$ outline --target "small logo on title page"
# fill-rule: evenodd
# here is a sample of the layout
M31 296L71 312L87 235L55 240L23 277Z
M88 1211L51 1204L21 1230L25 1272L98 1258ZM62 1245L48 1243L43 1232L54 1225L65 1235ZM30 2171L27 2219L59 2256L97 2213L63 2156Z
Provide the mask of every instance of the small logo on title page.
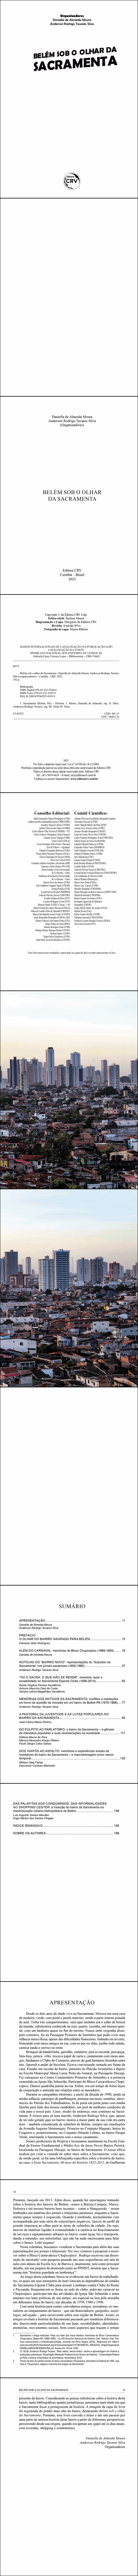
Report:
M75 188L80 186L80 178L78 174L73 172L69 172L71 173L65 174L64 180L64 184L68 189L76 187Z

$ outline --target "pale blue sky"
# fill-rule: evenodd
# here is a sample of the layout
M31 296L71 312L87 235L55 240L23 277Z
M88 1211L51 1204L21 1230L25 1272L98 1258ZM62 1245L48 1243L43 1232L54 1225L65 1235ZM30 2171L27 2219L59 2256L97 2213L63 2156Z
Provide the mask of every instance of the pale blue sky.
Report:
M119 1061L121 1073L130 1070L131 1057L137 1055L137 991L97 992L55 992L53 990L33 993L21 991L3 992L1 996L1 1027L0 1050L2 1070L6 1070L13 1053L30 1057L34 1054L44 1061L46 1045L54 1044L55 1062L64 1061L73 1049L78 1048L83 1064L91 1061L101 1068L101 1057L106 1055L109 1062Z
M1 1193L1 1252L12 1247L18 1249L18 1254L23 1263L27 1252L31 1254L31 1263L37 1268L39 1255L58 1246L68 1247L75 1268L78 1254L94 1255L99 1252L109 1259L116 1258L130 1266L137 1257L137 1192L133 1190L124 1192L90 1188L87 1192L57 1191L6 1191Z

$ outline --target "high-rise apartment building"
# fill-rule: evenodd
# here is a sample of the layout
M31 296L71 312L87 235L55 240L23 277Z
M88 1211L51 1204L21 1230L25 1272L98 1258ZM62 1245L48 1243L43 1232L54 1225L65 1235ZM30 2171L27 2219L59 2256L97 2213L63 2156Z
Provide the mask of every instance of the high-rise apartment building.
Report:
M39 1078L39 1070L38 1059L33 1059L32 1063L32 1067L34 1078L34 1083L37 1087L38 1084Z
M55 1062L54 1055L54 1051L53 1047L46 1049L46 1082L48 1087L54 1087L56 1076Z
M70 1254L69 1250L53 1250L53 1285L56 1292L60 1290L66 1294L69 1290L70 1284Z
M71 1052L70 1065L72 1067L73 1079L73 1089L79 1089L79 1077L81 1065L80 1052L76 1051Z
M14 1058L10 1060L10 1086L14 1091L20 1088L20 1062L15 1055Z
M138 1081L138 1059L133 1059L135 1060L131 1060L131 1088L137 1087Z
M53 1257L48 1257L48 1282L46 1278L46 1286L47 1284L50 1291L51 1294L53 1291L54 1282L53 1273ZM47 1261L46 1263L46 1271L47 1269Z
M82 1257L77 1260L77 1279L79 1287L83 1285L88 1284L90 1279L90 1260L86 1257Z
M107 1085L108 1078L107 1065L107 1059L103 1059L105 1060L101 1060L101 1072L102 1080L103 1084Z
M57 1090L62 1089L66 1087L66 1069L63 1063L56 1066L56 1070Z
M10 1278L17 1278L18 1270L18 1252L12 1249L5 1252L5 1279L7 1285Z
M26 1278L31 1276L31 1258L30 1256L26 1256Z
M38 1064L37 1060L30 1060L22 1058L20 1062L20 1087L23 1094L26 1097L30 1090L35 1087L35 1084L38 1080Z
M66 1063L66 1077L65 1075L66 1083L66 1090L70 1090L73 1091L73 1067L70 1058Z
M119 1281L120 1275L120 1264L115 1261L111 1262L109 1262L109 1278L110 1282L114 1282L115 1283Z
M28 1075L27 1070L26 1068L22 1076L22 1081L21 1086L23 1094L24 1097L27 1098L29 1088Z
M76 1051L71 1052L71 1063L73 1068L75 1068L79 1069L81 1060L80 1056L80 1052Z
M5 1269L5 1256L1 1256L0 1261L0 1277L1 1285L5 1285L5 1280L6 1276Z
M38 1267L39 1288L39 1292L52 1292L54 1283L53 1276L53 1259L47 1255L44 1257L39 1258Z
M120 1091L120 1070L119 1066L115 1063L112 1065L108 1065L108 1087L116 1091Z
M39 1292L44 1292L46 1288L46 1262L45 1257L40 1257L38 1261L38 1272L39 1288Z
M94 1088L95 1082L95 1065L90 1063L91 1064L87 1064L87 1066L85 1069L85 1079L89 1085L91 1083ZM83 1081L84 1079L84 1068L83 1070Z
M90 1264L90 1269L91 1283L93 1286L97 1286L101 1285L103 1281L104 1269L103 1259L101 1255L100 1257L92 1258Z

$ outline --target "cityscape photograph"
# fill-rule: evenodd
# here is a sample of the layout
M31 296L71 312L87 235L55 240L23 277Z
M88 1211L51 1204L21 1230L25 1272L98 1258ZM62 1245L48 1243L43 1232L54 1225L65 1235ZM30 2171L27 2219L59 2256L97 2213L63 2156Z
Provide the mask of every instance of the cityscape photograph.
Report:
M44 1188L85 1190L102 1184L108 1189L131 1190L137 1183L138 1123L137 994L90 994L83 994L1 995L1 1068L0 1077L1 1161L1 1189Z
M137 1192L117 1193L113 1201L110 1190L92 1189L88 1195L82 1193L78 1202L77 1193L59 1191L57 1220L55 1209L55 1191L48 1191L46 1204L44 1191L37 1195L8 1191L2 1202L1 1257L1 1386L39 1387L76 1385L89 1387L134 1386L137 1381Z

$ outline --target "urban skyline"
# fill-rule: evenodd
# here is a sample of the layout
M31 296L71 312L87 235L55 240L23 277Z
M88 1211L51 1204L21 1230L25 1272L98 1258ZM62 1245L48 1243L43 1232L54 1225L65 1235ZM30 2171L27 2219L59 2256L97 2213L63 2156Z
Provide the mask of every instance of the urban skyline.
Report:
M31 1254L26 1255L24 1276L21 1267L18 1272L17 1237L15 1250L9 1248L2 1263L1 1308L1 1387L23 1388L92 1387L137 1386L137 1261L127 1264L126 1242L124 1245L124 1263L110 1257L108 1266L102 1254L83 1256L81 1248L77 1257L77 1271L72 1270L71 1251L61 1239L59 1246L37 1255L38 1271L31 1269Z
M56 1064L53 1045L52 1041L45 1050L45 1056L44 1060L35 1056L29 1060L26 1056L20 1057L15 1054L11 1057L5 1073L0 1064L0 1073L1 1095L4 1087L8 1088L8 1098L12 1093L27 1098L30 1092L39 1089L69 1092L75 1092L90 1086L94 1089L110 1089L117 1092L123 1089L123 1082L127 1086L131 1084L131 1089L137 1088L138 1078L138 1057L132 1056L127 1075L124 1067L122 1075L119 1061L115 1059L108 1062L107 1056L102 1057L100 1067L95 1067L95 1062L91 1062L84 1065L81 1061L80 1050L72 1050L70 1057L66 1058L66 1063L60 1059Z
M38 1270L36 1274L31 1266L31 1256L25 1256L25 1268L22 1263L18 1264L18 1250L11 1247L1 1257L0 1267L1 1275L1 1287L7 1287L8 1295L16 1289L23 1291L26 1286L27 1297L33 1286L38 1285L40 1295L61 1293L68 1294L76 1280L79 1289L86 1288L90 1285L99 1289L106 1281L110 1284L125 1280L126 1275L132 1276L137 1284L138 1264L136 1259L131 1268L116 1260L104 1260L101 1255L93 1257L77 1256L77 1268L75 1272L70 1261L70 1248L53 1248L52 1257L47 1254L38 1257Z
M108 1261L117 1260L125 1267L132 1268L137 1258L137 1190L118 1192L90 1187L87 1193L80 1190L78 1199L77 1191L58 1191L58 1208L54 1190L40 1191L38 1200L37 1191L4 1191L1 1200L1 1255L11 1246L18 1247L18 1260L25 1266L27 1254L31 1259L31 1267L38 1271L38 1260L48 1254L52 1257L54 1243L56 1247L70 1245L70 1267L73 1257L73 1268L76 1272L77 1258L93 1258L99 1256Z
M3 993L1 997L1 1043L0 1050L3 1074L7 1074L7 1067L15 1054L21 1061L22 1055L30 1062L37 1052L38 1063L44 1062L46 1047L54 1047L55 1064L65 1063L75 1051L80 1053L80 1061L85 1066L94 1062L96 1073L104 1058L110 1063L119 1062L121 1075L130 1073L131 1058L137 1058L137 992L129 993L81 993L64 991L57 995L52 989L50 993Z

